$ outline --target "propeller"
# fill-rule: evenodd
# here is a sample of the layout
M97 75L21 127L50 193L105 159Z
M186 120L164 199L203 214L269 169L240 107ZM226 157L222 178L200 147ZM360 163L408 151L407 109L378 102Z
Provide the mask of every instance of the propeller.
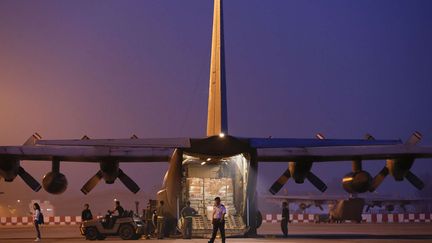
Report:
M100 169L94 176L89 179L81 189L81 190L84 194L88 194L91 190L93 190L96 185L100 182L103 177L104 179L104 172ZM131 192L136 193L140 190L140 187L128 176L120 169L118 169L118 175L117 177Z
M81 189L81 190L84 194L88 194L99 182L103 177L103 174L101 170L99 170L94 176L89 179Z
M280 190L286 183L291 176L289 169L288 167L285 172L274 182L270 189L269 188L270 193L274 195L280 191Z
M311 184L313 184L318 190L322 192L326 191L327 187L325 183L314 174L311 172L309 172L306 177Z
M295 164L298 162L290 162L290 166L293 165L294 171L293 173L300 173L302 178L301 184L303 181L304 175L308 181L315 186L318 190L322 192L326 191L327 187L325 183L314 174L310 171L311 165L312 167L312 161L309 165L310 167L306 170L308 171L300 172L295 172L298 171L295 167L299 167ZM285 185L289 178L293 176L291 173L289 168L287 168L285 172L274 182L269 190L271 194L275 195L275 194L279 192L284 185ZM316 136L317 139L321 140L325 139L324 135L320 133L317 133ZM293 178L296 178L295 174ZM304 174L301 173L306 173Z
M423 189L425 185L423 181L410 171L408 171L405 176L406 179L415 187L419 190L421 190Z
M32 176L27 172L26 172L24 168L20 166L18 170L18 174L22 179L33 191L38 192L41 188L41 186L39 182Z
M381 184L389 173L389 169L385 166L373 179L369 190L371 192L375 191Z
M393 164L393 169L392 174L397 180L401 180L404 178L419 190L423 189L425 185L423 181L410 171L411 166L415 159L400 160L388 160L387 163L381 171L374 177L372 181L370 190L371 192L375 191L384 180L386 176L390 173L389 164ZM405 144L410 146L414 146L421 141L422 137L420 133L416 131L412 135L406 142ZM403 176L398 176L396 177L393 171L399 172L400 170L403 174ZM405 167L404 168L397 170L396 165ZM398 162L398 164L395 163Z
M111 184L118 178L131 192L136 193L140 190L139 186L128 176L119 168L119 162L115 161L107 161L99 163L100 169L96 174L87 181L81 189L84 194L88 194L100 181L103 177L106 183ZM81 140L87 140L91 139L88 136L84 135ZM139 139L134 133L130 139Z
M327 187L325 183L314 174L313 173L309 171L309 172L306 176L306 177L310 183L314 185L319 191L323 192L327 190ZM325 138L325 136L321 133L317 133L316 136L316 138L320 140L324 140Z
M118 177L120 180L131 192L136 193L140 190L140 187L128 176L120 169L119 168L119 172Z

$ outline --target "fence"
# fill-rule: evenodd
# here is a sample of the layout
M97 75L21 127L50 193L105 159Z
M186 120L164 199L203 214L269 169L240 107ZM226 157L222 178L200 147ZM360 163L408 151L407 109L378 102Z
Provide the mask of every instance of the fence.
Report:
M407 213L405 214L363 214L362 217L363 218L362 222L367 223L428 223L432 222L432 213ZM81 221L81 216L55 216L53 217L45 217L45 225L78 225ZM0 217L0 226L19 225L29 225L33 224L33 217L29 216L23 217ZM290 219L292 223L314 223L315 219L318 214L291 214ZM265 214L263 220L264 223L279 223L282 218L281 214Z

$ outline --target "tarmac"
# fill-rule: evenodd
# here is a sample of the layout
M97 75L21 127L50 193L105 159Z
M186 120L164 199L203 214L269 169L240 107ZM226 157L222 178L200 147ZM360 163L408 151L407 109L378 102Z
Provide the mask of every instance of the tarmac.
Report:
M387 242L432 242L432 223L394 224L297 224L289 226L289 234L288 238L281 238L279 225L266 223L259 230L259 236L255 238L229 238L226 242L247 243L284 242ZM67 226L42 226L41 232L43 238L41 242L58 243L63 243L88 242L80 235L77 224ZM0 226L0 243L9 243L33 242L35 234L32 226ZM197 243L206 243L209 239L198 239L186 240L180 239L148 240L142 239L138 241L176 243L182 242ZM112 238L110 237L102 242L125 242L118 238ZM219 238L215 242L221 242Z

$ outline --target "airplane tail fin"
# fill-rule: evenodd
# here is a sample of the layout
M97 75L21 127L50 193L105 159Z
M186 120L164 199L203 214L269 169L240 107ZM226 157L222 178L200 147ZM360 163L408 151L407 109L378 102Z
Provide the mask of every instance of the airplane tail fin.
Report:
M213 136L228 133L227 113L226 90L224 44L223 17L223 13L222 0L214 0L214 12L213 23L212 40L211 57L210 72L209 87L208 108L207 131L207 136Z

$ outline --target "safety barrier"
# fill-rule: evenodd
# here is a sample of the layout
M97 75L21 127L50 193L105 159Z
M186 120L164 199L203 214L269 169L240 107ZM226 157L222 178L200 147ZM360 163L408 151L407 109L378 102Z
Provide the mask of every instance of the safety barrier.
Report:
M362 214L362 222L367 223L427 223L432 222L432 213L406 213L404 214ZM318 214L290 214L290 219L292 223L314 223ZM263 220L264 223L279 223L282 219L282 214L266 214Z
M44 220L46 225L75 225L81 222L81 216L55 216L53 217L45 217ZM28 225L33 224L33 217L31 216L26 216L24 217L0 217L0 225L4 226L7 225Z
M432 213L407 213L403 214L362 214L362 222L367 223L428 223L432 222ZM45 225L75 225L81 222L81 216L55 216L53 217L45 217ZM29 216L27 217L0 217L0 226L17 225L29 225L33 224L33 217ZM314 223L318 214L290 214L291 223ZM265 214L263 221L265 223L279 223L282 219L282 214Z

